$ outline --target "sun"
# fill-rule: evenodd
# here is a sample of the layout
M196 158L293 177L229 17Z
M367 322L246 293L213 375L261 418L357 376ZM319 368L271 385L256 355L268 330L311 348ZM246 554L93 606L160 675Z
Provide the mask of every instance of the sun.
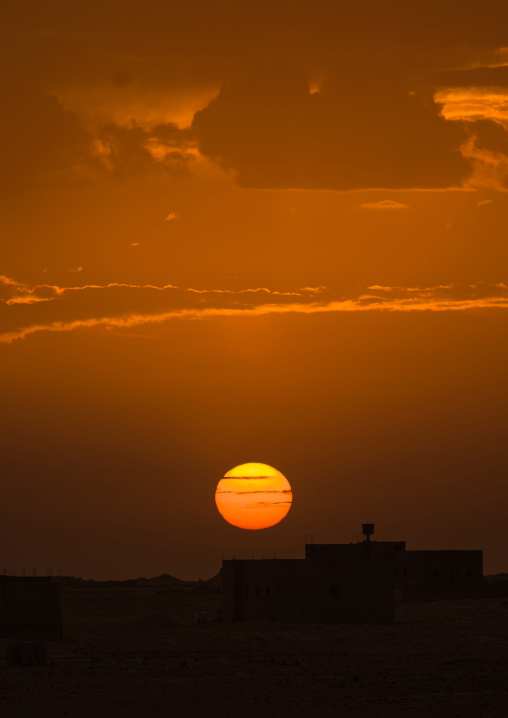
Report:
M220 513L227 522L239 528L255 530L267 528L277 524L287 515L292 503L292 493L290 484L283 474L267 464L259 463L247 463L236 466L225 474L218 484L215 495L216 504Z

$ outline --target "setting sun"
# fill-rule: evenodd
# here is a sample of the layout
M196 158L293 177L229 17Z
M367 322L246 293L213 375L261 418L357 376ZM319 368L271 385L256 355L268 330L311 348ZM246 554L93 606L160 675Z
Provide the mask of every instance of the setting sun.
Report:
M225 520L231 524L240 528L256 530L272 526L280 522L287 514L291 506L292 498L291 486L284 475L269 465L258 463L247 463L235 467L226 473L217 486L215 497L217 508Z

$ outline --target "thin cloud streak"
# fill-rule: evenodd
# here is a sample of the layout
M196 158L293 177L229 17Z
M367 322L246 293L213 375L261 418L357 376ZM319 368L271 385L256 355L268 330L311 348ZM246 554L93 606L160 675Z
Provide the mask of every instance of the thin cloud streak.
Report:
M408 205L392 200L380 200L382 201L371 202L367 202L360 205L360 207L364 209L377 210L394 210L409 209Z
M317 302L314 288L306 295L303 290L291 292L278 292L263 288L239 290L184 290L183 295L207 294L209 303L218 295L236 295L233 305L224 304L225 299L221 299L222 306L182 306L151 311L126 311L117 306L116 314L103 311L104 302L99 307L102 315L50 321L37 320L34 315L31 323L26 316L22 325L0 333L0 343L8 344L39 332L70 332L82 329L102 328L113 329L127 329L135 326L160 324L176 319L198 320L233 317L255 317L273 315L298 314L304 315L349 312L442 312L508 308L508 285L503 283L489 284L480 282L472 285L449 284L430 287L410 287L371 285L365 293L350 298L326 296L333 294L329 289L318 288L324 298ZM111 284L104 287L92 285L86 287L56 288L58 297L66 293L71 298L86 289L93 294L98 288L102 300L108 292L119 288L136 291L141 288L131 285ZM7 278L3 283L5 288L14 290L18 287L28 296L40 287L29 289L23 284ZM270 300L256 304L248 303L239 306L237 297L241 295ZM93 306L87 310L87 304L74 307L72 303L65 306L66 311L94 311ZM21 301L25 312L38 310L38 303ZM12 312L12 297L2 301ZM41 312L52 303L47 300L40 308ZM300 301L292 301L292 296L300 296ZM146 285L151 289L165 289ZM164 288L176 289L171 284Z
M286 501L265 501L265 502L261 501L259 502L243 504L238 505L237 508L242 509L262 509L278 507L282 505L292 505L292 502Z
M233 494L237 495L258 494L292 494L292 490L276 490L268 489L264 490L262 489L258 490L246 491L221 490L220 490L219 489L215 492L218 494ZM257 479L261 477L255 477Z
M195 294L228 294L235 295L264 293L269 295L282 296L303 296L307 294L315 294L323 292L328 288L324 286L312 287L305 287L292 291L278 291L263 287L236 290L224 289L205 289L183 288L170 284L159 286L150 284L140 285L114 282L103 285L97 284L90 284L72 287L60 287L56 285L42 284L32 287L0 274L0 283L12 287L16 294L5 302L9 305L19 303L32 303L40 301L48 301L55 297L63 295L68 292L80 292L88 290L103 290L117 288L139 290L153 290L161 292L172 289ZM44 296L37 296L41 292Z

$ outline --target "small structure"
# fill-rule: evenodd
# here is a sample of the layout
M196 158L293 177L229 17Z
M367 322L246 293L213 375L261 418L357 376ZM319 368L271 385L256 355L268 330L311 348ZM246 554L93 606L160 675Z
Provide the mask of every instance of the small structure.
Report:
M366 537L366 541L370 541L370 537L374 534L374 524L367 523L363 523L365 524L362 524L362 534Z
M49 577L26 577L0 576L0 638L28 641L62 640L63 632L60 604L60 586Z
M452 583L463 593L465 587L481 584L483 573L483 551L406 551L406 542L373 541L374 524L362 524L365 541L351 544L305 544L305 559L224 560L222 566L223 604L223 621L264 620L284 622L319 623L392 623L394 616L394 586L407 583L424 587L430 582L434 584L433 597L443 585Z

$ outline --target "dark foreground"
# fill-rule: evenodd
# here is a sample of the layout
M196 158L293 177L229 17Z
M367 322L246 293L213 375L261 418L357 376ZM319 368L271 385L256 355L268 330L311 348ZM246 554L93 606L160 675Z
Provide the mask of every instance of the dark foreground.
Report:
M389 626L321 626L317 625L196 623L196 613L207 612L210 617L221 604L218 582L185 583L168 579L134 586L62 588L65 640L49 645L49 667L11 668L0 659L0 716L18 718L114 716L159 717L198 717L337 716L346 718L430 716L461 718L508 717L508 601L501 599L399 605L396 624ZM5 657L6 641L0 643L0 658Z

